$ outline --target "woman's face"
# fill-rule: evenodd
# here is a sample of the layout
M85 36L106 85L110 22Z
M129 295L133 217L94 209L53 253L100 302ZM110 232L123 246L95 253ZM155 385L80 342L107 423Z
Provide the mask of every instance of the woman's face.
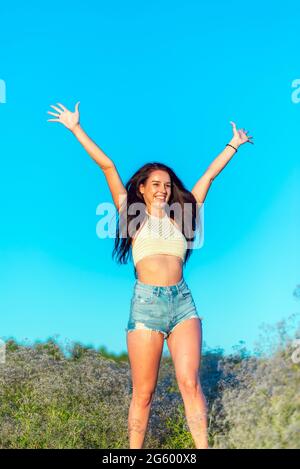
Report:
M151 212L151 207L158 208L156 209L164 208L165 204L170 200L171 192L171 180L170 176L167 171L159 170L155 170L150 173L148 178L144 184L140 184L139 189L144 198L145 203L147 207Z

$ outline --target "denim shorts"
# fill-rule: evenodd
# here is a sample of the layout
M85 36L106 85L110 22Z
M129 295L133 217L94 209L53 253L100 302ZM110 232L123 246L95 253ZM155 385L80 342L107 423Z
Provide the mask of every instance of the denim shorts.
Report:
M204 319L198 315L195 303L190 290L183 277L177 284L170 286L158 286L143 283L137 279L135 282L130 311L127 327L124 331L129 332L138 329L148 329L157 331L162 333L166 339L176 326L187 319L193 318Z

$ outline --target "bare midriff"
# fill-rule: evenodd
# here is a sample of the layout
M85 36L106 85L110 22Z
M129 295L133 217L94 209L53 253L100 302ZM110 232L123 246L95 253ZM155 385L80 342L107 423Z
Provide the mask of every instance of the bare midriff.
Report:
M168 286L173 285L177 283L181 280L182 276L182 259L178 257L173 255L163 254L153 254L145 257L139 261L136 265L136 271L138 279L142 282L147 284L161 286Z

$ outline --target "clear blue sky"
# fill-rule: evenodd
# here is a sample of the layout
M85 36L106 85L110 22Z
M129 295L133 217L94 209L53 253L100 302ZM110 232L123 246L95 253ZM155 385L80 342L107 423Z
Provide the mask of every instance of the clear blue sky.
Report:
M205 236L203 247L194 252L184 272L203 321L204 342L211 347L219 346L228 351L242 339L251 350L263 322L274 323L300 309L291 294L299 281L299 248L300 104L292 101L292 81L300 77L299 52L299 2L184 1L105 1L80 2L6 2L1 6L0 49L0 78L6 83L6 102L0 105L0 137L1 159L0 183L1 217L0 248L0 289L1 339L42 340L57 334L62 342L76 340L117 353L126 350L126 328L134 280L133 265L120 266L112 260L113 239L100 240L96 234L98 203L112 201L103 173L67 129L60 124L47 122L50 105L59 102L72 109L80 99L81 125L115 163L125 184L136 169L148 161L157 160L170 165L190 189L232 136L230 120L251 131L256 145L244 144L211 186L204 208Z

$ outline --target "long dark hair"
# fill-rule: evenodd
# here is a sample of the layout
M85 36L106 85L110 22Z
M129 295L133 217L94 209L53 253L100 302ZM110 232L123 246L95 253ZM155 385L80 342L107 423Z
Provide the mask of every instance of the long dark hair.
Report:
M168 205L176 204L180 204L183 214L184 204L188 204L191 209L191 216L192 224L185 225L184 217L181 224L183 233L189 245L194 241L199 219L198 216L198 204L193 194L185 188L184 184L170 167L162 163L156 162L152 162L144 165L134 173L125 186L127 193L127 197L124 201L117 215L115 244L112 254L112 258L116 258L117 263L122 264L126 264L129 257L132 261L132 237L129 228L131 221L137 216L134 214L130 214L128 209L133 204L139 202L142 208L142 221L136 225L137 231L143 222L146 215L145 211L146 207L143 196L139 190L139 185L144 184L152 171L157 170L163 170L169 173L171 181L171 193ZM183 265L184 267L192 252L192 247L188 247L184 258ZM120 238L120 226L126 227ZM170 218L174 219L174 215L170 209ZM136 269L134 269L135 276L137 279Z

